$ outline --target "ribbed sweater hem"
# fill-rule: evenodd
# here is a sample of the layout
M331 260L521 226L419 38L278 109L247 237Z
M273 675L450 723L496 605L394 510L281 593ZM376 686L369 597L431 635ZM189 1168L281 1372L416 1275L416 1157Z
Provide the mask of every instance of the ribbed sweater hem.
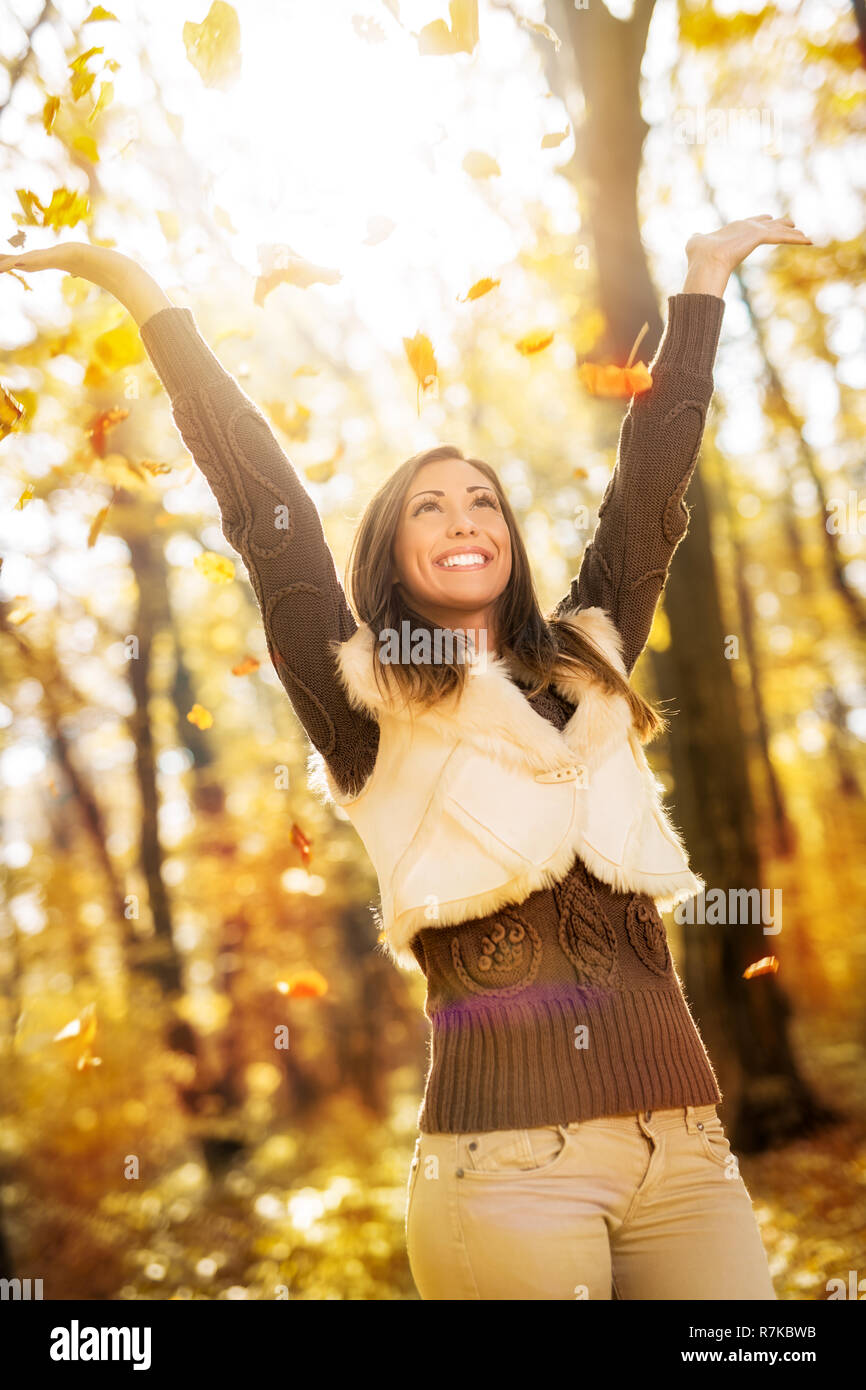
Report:
M547 1126L646 1110L721 1103L722 1095L710 1061L681 991L671 990L610 991L575 989L532 1001L503 1001L494 1008L453 1009L432 1015L431 1063L418 1123L421 1133L457 1133ZM576 1028L588 1024L588 1047L576 1047Z

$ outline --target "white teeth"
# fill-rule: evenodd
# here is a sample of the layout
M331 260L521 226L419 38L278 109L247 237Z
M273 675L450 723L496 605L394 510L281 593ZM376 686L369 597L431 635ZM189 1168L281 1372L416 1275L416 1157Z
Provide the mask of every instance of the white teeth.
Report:
M476 553L470 553L451 556L436 563L441 566L446 567L467 566L485 563L487 557Z

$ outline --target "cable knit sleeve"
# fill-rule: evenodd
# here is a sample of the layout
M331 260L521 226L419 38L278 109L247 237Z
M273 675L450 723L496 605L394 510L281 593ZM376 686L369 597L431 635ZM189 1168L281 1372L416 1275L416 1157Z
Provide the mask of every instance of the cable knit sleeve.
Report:
M350 706L338 678L330 640L347 641L357 626L342 589L317 509L260 411L216 358L197 330L191 309L172 306L153 314L140 328L143 344L170 398L172 416L187 448L208 482L220 508L223 534L244 561L261 612L270 657L301 723L343 792L358 792L373 768L378 748L378 724Z
M713 372L726 301L711 294L682 294L669 297L666 329L650 367L654 382L650 390L632 398L621 428L616 465L599 508L597 528L584 553L579 573L556 611L558 615L574 607L602 606L609 614L622 634L626 668L631 672L648 639L658 601L665 586L674 553L688 530L689 511L684 499L697 462L714 385Z

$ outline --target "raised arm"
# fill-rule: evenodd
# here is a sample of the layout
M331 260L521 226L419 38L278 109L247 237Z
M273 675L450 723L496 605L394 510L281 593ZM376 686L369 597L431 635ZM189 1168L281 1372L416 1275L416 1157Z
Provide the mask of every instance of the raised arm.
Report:
M269 653L303 727L343 791L358 791L372 770L378 748L378 724L350 706L337 676L330 640L346 641L357 628L340 583L317 509L260 411L220 363L198 332L191 310L174 306L147 272L124 255L82 243L69 243L48 253L36 252L0 260L0 271L11 261L25 269L50 265L99 283L123 302L139 325L143 344L170 397L173 418L186 445L209 484L220 507L223 534L245 562L262 615ZM48 254L54 259L32 263Z
M632 398L621 428L616 465L599 509L597 528L585 551L578 576L555 611L559 614L575 607L601 606L608 612L622 634L625 664L630 673L644 648L675 551L689 528L689 511L684 499L697 463L714 386L713 371L724 311L724 293L731 272L757 245L785 243L812 244L789 218L774 219L765 214L729 224L713 234L691 236L686 247L688 269L682 292L669 298L666 328L650 368L654 382L650 390Z

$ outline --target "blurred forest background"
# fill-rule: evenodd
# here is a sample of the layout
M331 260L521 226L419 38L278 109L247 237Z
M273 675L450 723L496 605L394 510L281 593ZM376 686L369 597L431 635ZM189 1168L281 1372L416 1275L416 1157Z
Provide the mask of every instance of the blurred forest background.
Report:
M782 893L783 929L668 924L674 956L726 1095L722 1113L751 1191L780 1298L825 1299L830 1278L866 1277L866 461L866 159L866 37L845 0L752 4L390 0L87 4L8 0L0 16L0 251L88 239L138 259L177 304L190 305L210 346L268 417L319 508L340 572L366 496L408 454L449 440L498 466L521 522L546 608L565 594L594 526L627 400L593 395L581 366L624 363L653 356L670 294L681 289L687 236L757 212L792 216L815 246L761 248L731 280L702 461L688 496L692 514L636 681L679 716L651 753L697 868L710 886ZM0 934L0 1276L43 1278L46 1299L414 1299L403 1236L405 1188L427 1063L423 979L395 971L378 950L370 907L377 885L352 826L320 805L304 781L308 743L269 659L252 589L221 533L214 499L184 449L132 318L108 294L70 275L10 273L0 283L0 659L3 911Z

